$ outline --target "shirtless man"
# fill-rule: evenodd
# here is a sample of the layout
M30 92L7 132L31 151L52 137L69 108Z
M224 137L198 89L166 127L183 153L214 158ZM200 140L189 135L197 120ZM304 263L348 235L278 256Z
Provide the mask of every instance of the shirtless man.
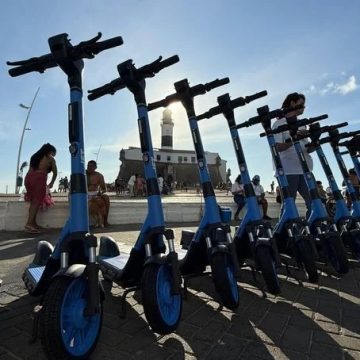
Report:
M108 219L109 209L110 205L110 201L109 197L106 193L106 187L103 175L96 171L97 167L96 161L90 160L87 165L86 173L87 177L88 195L91 196L98 196L102 198L105 204L106 209L106 213L104 219L104 226L109 226Z
M26 195L24 200L30 201L29 213L27 222L25 226L25 231L33 234L40 233L41 228L36 222L36 217L40 207L45 199L47 187L52 188L57 176L57 171L56 162L54 158L56 154L56 148L48 143L42 146L36 153L32 155L30 162L30 167L25 179ZM53 174L50 182L47 186L47 176L51 171Z

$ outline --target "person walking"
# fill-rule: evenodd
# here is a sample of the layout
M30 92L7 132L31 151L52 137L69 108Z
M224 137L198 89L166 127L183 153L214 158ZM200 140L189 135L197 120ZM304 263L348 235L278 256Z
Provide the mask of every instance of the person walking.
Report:
M39 210L42 205L43 204L47 194L47 188L51 189L53 186L57 176L57 168L55 158L56 152L56 148L49 143L45 143L35 154L31 155L29 170L25 178L26 195L25 200L30 201L28 217L25 227L25 232L32 234L36 234L40 233L41 227L37 224L36 219ZM47 186L47 177L50 172L52 172L52 178L49 184Z
M298 191L306 203L308 213L310 210L311 202L309 192L305 180L302 167L296 151L291 140L290 133L288 130L274 135L277 149L279 151L280 157L284 172L287 178L290 195L295 201ZM289 121L296 122L305 109L305 95L296 92L287 95L281 107L284 110L290 109L296 107L300 107L297 109L286 113L285 117L282 118L275 121L273 125L273 129L285 124ZM311 146L305 146L310 143L307 137L299 141L304 153L305 160L311 172L313 169L313 162L310 153L316 149ZM302 136L307 134L306 127L298 127L297 134Z

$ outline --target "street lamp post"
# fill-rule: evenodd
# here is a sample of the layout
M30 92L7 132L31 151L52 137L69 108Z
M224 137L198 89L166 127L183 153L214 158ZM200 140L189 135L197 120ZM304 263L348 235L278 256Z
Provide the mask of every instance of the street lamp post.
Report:
M17 162L16 169L15 189L15 194L19 193L18 179L19 173L19 169L21 152L23 140L25 131L30 129L26 127L32 108L38 93L40 89L40 87L38 87L31 104L30 106L22 105L24 104L19 104L19 106L23 108L28 110L21 137L18 152Z

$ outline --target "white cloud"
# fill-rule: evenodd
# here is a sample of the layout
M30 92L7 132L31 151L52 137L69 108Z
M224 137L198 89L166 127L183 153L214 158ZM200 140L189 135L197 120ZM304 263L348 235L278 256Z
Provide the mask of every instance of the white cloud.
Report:
M354 75L350 76L347 82L341 85L336 85L335 91L334 92L340 93L343 95L345 95L351 92L356 90L359 86L356 82L356 79Z
M354 75L351 75L345 83L341 84L338 83L333 81L328 82L325 86L317 86L313 84L308 87L304 92L306 94L312 93L313 94L319 94L323 96L327 94L328 93L338 93L343 95L347 95L347 94L356 90L359 86L356 82L356 79Z

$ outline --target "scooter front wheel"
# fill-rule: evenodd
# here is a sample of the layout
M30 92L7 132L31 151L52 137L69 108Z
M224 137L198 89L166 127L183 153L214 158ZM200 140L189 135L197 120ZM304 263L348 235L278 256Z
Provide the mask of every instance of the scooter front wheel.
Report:
M281 292L278 278L275 267L275 263L273 259L271 247L260 245L256 247L256 262L258 267L261 271L268 290L271 294L276 295Z
M328 236L324 238L326 254L329 260L334 269L340 274L346 274L349 270L349 265L344 246L338 233Z
M167 264L162 264L150 263L145 268L143 274L141 283L142 297L142 301L146 318L153 331L160 334L168 334L176 330L180 321L182 310L182 301L181 294L172 294L172 290L173 280L171 267Z
M99 312L90 316L85 316L85 310L87 303L86 299L88 291L88 287L86 279L82 277L75 278L69 277L58 277L53 280L48 289L45 295L39 321L39 327L42 345L48 359L54 360L67 359L77 360L88 359L95 348L100 334L103 314L102 301L100 301L99 307Z
M309 282L313 283L317 283L319 280L319 278L315 261L314 254L311 244L309 239L300 239L295 245L295 249L296 253L295 255L298 260L303 266L307 274Z
M232 260L230 254L225 252L216 252L211 255L211 265L212 277L216 290L220 297L222 304L226 307L231 310L236 309L239 305L239 288L234 273L234 269Z

